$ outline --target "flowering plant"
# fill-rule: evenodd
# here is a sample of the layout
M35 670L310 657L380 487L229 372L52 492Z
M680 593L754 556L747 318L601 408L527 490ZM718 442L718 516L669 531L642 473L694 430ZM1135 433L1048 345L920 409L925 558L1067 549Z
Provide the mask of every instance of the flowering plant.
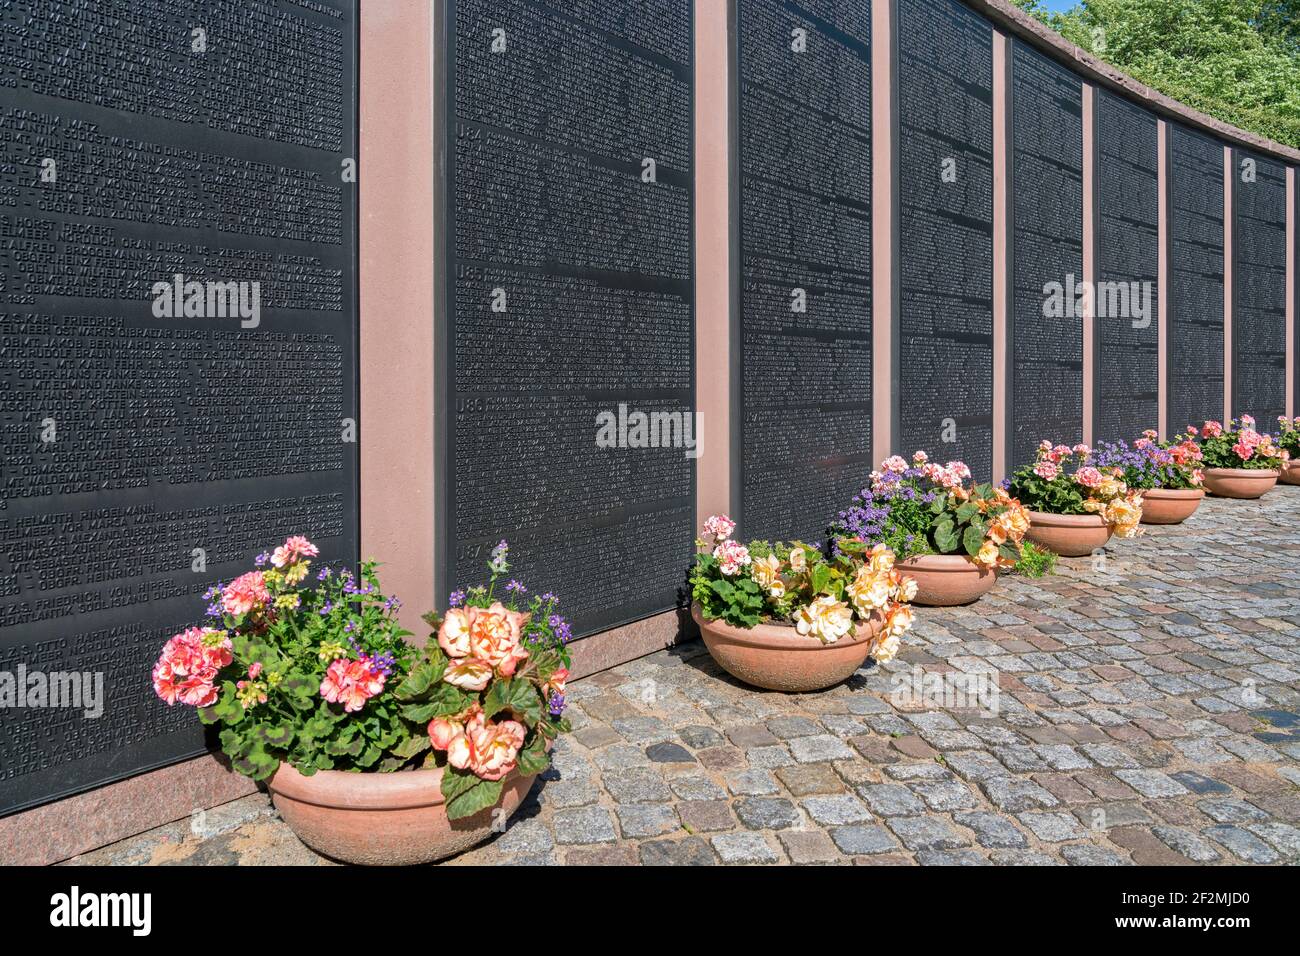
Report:
M873 617L881 624L870 654L881 663L894 658L902 635L911 626L913 613L909 603L916 593L916 581L898 573L893 552L883 545L871 547L860 541L845 541L836 555L828 559L819 548L799 542L790 544L755 541L746 546L730 538L736 526L727 516L713 516L705 523L705 536L696 541L698 552L690 578L693 598L706 620L721 620L740 628L751 628L765 621L793 623L798 633L831 645Z
M348 570L322 569L307 583L311 561L319 549L304 537L292 536L272 552L257 557L257 568L207 592L209 624L190 628L168 640L151 674L156 694L169 705L180 702L197 708L202 723L220 726L219 741L237 771L255 779L268 779L285 759L306 775L321 769L396 769L384 762L408 736L399 703L390 692L392 678L403 674L416 654L394 616L401 603L381 594L373 563L363 564L359 579Z
M1094 451L1091 462L1098 468L1121 468L1127 486L1131 489L1145 490L1150 489L1190 490L1200 488L1203 482L1202 453L1196 442L1187 434L1177 436L1173 441L1159 442L1155 430L1147 430L1131 447L1125 442L1102 442Z
M1289 461L1300 459L1300 416L1290 419L1283 415L1278 417L1280 432L1276 445L1282 453L1282 457Z
M1120 538L1133 538L1141 533L1140 527L1142 498L1139 491L1129 489L1125 481L1123 468L1112 465L1101 467L1094 463L1092 449L1083 444L1070 447L1045 441L1040 443L1035 462L1021 467L1010 477L1008 491L1031 510L1046 513L1068 515L1099 514Z
M512 578L498 591L498 580L509 571L507 544L503 540L491 553L489 582L451 595L451 607L442 618L431 613L424 618L437 632L425 647L424 655L394 693L405 704L403 716L424 726L426 733L414 739L404 753L428 751L425 766L444 766L441 787L449 819L460 819L495 805L501 797L504 778L513 771L526 776L540 773L550 764L549 749L555 738L570 727L563 715L570 659L566 644L572 635L569 623L556 612L558 600L552 593L526 598L527 588Z
M855 539L871 544L882 543L903 558L924 554L962 554L975 563L988 568L1014 566L1021 558L1021 541L1030 524L1025 509L1002 488L972 483L970 470L963 462L949 462L945 467L929 461L925 453L917 450L910 465L898 455L885 460L880 471L870 473L871 486L863 489L829 529L836 540Z
M547 767L549 742L569 727L562 717L570 627L555 611L558 602L552 594L532 598L523 611L518 606L527 589L513 580L504 586L504 599L496 596L497 579L508 570L505 542L493 550L491 583L456 594L447 617L425 616L438 633L422 652L404 640L411 635L394 619L401 602L381 594L373 562L363 563L359 580L349 570L322 569L308 582L311 559L320 553L306 538L296 536L255 560L258 568L208 592L210 625L190 628L168 640L152 673L155 692L166 702L195 706L203 723L220 726L219 742L236 770L258 780L269 778L285 760L306 776L323 769L382 772L443 766L442 789L449 819L466 817L498 802L504 777L515 769L528 776Z
M1230 420L1226 426L1216 421L1206 421L1199 430L1199 443L1206 467L1216 468L1260 470L1265 469L1280 469L1283 459L1282 450L1274 445L1271 436L1257 431L1255 419L1247 414L1238 419ZM1198 430L1189 426L1189 434L1197 437Z

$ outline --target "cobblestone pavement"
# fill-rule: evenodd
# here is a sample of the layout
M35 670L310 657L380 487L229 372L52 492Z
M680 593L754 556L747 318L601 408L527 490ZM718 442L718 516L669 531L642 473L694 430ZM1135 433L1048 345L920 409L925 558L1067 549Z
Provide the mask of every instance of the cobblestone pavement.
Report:
M1184 527L1152 528L1138 541L1114 541L1100 557L1062 561L1057 575L1037 581L1012 577L971 608L921 610L906 651L887 667L868 666L843 685L818 694L785 695L746 688L719 670L698 640L574 683L569 696L575 731L558 746L554 764L503 834L453 864L539 863L702 864L1276 864L1300 860L1300 491L1282 486L1260 502L1209 500ZM78 858L83 863L325 863L298 842L260 794ZM894 694L896 678L995 672L1001 691L996 715L978 708L909 705Z

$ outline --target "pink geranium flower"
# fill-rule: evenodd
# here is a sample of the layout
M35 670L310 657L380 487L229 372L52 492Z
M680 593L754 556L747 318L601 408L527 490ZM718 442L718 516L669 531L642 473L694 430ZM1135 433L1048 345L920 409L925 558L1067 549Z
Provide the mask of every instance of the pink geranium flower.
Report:
M382 691L386 681L386 674L373 668L369 660L348 660L341 657L330 664L321 685L320 693L329 703L342 703L346 712L358 712L367 701Z
M209 628L192 627L168 640L151 674L155 693L170 706L178 702L201 708L215 703L219 695L214 683L220 671L233 661L232 642L223 633Z
M708 518L704 525L704 531L718 540L728 539L735 529L735 522L725 515L715 515Z
M1103 476L1097 468L1089 466L1085 466L1076 471L1074 478L1079 484L1090 489L1098 487L1103 482Z
M282 568L295 564L304 559L319 556L319 549L304 536L290 536L283 544L275 549L271 558L271 563L277 568Z
M271 598L261 571L251 571L237 578L221 590L221 600L223 611L235 617L239 617L264 607L270 602Z
M1058 477L1060 470L1057 464L1050 460L1042 460L1037 463L1033 470L1035 474L1047 481L1051 481Z

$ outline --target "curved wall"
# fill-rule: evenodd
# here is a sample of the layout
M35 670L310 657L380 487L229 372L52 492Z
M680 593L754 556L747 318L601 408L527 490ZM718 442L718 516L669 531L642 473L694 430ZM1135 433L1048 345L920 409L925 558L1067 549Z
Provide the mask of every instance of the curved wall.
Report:
M965 459L979 478L999 478L1028 458L1041 438L1067 443L1135 438L1146 428L1175 433L1189 422L1251 413L1266 426L1295 407L1295 170L1300 154L1192 111L1106 66L1001 0L734 0L730 13L741 25L733 93L740 131L733 143L741 256L732 303L739 317L737 403L744 410L738 464L743 493L729 499L750 533L776 537L808 534L830 521L881 458L922 448L938 459ZM777 337L769 327L789 288L818 285L826 262L841 266L862 263L852 301L822 295L817 319L784 320ZM757 256L803 237L804 253L782 253L781 282L770 288ZM863 187L862 162L871 162L872 193L863 190L849 220L836 210L847 186ZM801 401L779 403L782 429L764 446L770 402L783 393ZM870 217L872 244L863 240L864 217ZM818 100L837 90L832 108Z

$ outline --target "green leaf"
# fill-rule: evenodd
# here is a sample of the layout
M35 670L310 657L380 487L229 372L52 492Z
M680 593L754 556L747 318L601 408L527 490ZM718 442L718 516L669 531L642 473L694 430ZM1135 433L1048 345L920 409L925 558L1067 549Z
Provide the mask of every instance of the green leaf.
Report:
M970 524L965 530L962 540L963 545L968 555L973 556L978 554L982 546L985 539L984 529L980 526L975 524Z
M545 737L540 733L535 735L533 741L519 752L517 760L518 771L521 775L528 776L540 773L550 765L550 757L545 748Z
M499 679L491 685L483 701L484 714L489 720L504 710L509 710L531 727L541 719L542 699L536 688L527 679Z
M334 740L326 742L323 749L327 754L337 757L349 756L354 757L360 755L367 745L364 738L356 737L348 741Z
M811 588L814 593L822 593L831 578L832 568L827 564L823 563L819 563L814 566L810 579Z
M473 785L447 800L445 810L450 820L464 819L496 805L500 800L503 788L503 781L491 781L481 780L475 777ZM448 774L444 773L444 782Z
M418 701L425 695L441 680L446 668L446 658L439 648L438 655L442 660L423 661L415 666L407 676L394 690L394 696L401 701Z
M391 753L404 761L409 760L431 748L431 741L427 734L414 734L390 749Z
M478 783L480 778L469 772L448 765L444 770L440 788L445 800L450 801L470 789Z
M288 749L294 737L294 727L290 722L284 721L274 724L263 723L256 726L255 732L258 740L266 747L274 749Z
M933 534L935 544L941 553L952 553L958 547L958 539L953 521L950 517L946 516L935 523Z

